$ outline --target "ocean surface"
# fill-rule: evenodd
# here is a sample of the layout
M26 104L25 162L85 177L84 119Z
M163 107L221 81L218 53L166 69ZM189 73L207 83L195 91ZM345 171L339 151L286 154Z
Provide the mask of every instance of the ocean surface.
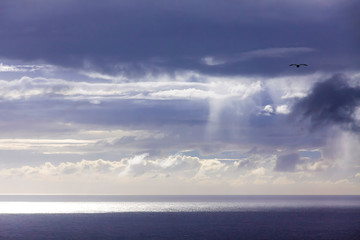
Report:
M0 239L248 239L355 239L360 239L360 196L82 196L18 196L1 195L0 200Z

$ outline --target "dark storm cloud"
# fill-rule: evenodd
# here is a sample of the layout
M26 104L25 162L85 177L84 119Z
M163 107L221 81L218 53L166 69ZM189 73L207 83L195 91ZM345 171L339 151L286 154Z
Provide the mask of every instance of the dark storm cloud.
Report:
M349 29L344 26L345 11L337 6L307 2L290 4L286 1L276 1L275 4L264 1L221 1L217 0L177 1L140 1L136 0L122 1L55 1L25 0L15 1L5 0L0 2L0 57L27 61L40 60L57 65L92 69L109 72L139 72L184 69L191 69L211 73L224 73L228 74L243 73L274 73L284 71L283 67L298 57L311 64L315 59L327 58L327 64L318 67L324 68L328 66L342 68L344 63L338 64L328 56L351 53L347 37ZM285 57L276 56L272 59L258 57L247 61L233 62L219 66L208 66L201 61L202 57L213 56L228 59L233 59L247 52L277 48L307 47L320 50L316 58L313 53L292 54ZM351 55L345 57L354 65Z
M311 93L306 97L300 100L294 105L293 116L298 117L303 120L307 119L309 120L313 129L330 125L339 125L349 130L360 131L359 120L354 117L356 108L360 106L360 86L350 86L345 75L338 74L322 82L315 84Z

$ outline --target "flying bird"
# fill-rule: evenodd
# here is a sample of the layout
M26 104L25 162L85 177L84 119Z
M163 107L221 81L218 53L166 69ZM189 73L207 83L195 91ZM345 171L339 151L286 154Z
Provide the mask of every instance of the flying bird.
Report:
M296 66L298 68L301 66L309 66L306 64L291 64L288 66Z

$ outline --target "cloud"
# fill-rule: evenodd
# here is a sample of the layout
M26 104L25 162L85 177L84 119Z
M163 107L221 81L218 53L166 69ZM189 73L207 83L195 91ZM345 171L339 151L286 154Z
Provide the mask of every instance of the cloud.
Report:
M299 77L291 75L271 78L242 76L212 76L194 72L183 72L172 75L163 74L156 82L154 76L145 81L126 81L91 79L87 82L66 80L61 78L28 77L0 82L2 94L1 104L3 113L2 124L3 138L0 142L0 149L29 151L48 155L40 159L60 158L59 154L75 159L80 153L85 158L93 159L103 157L127 156L147 152L154 156L162 156L172 153L187 150L199 151L203 155L216 154L220 158L226 158L226 152L241 148L244 153L255 146L265 154L273 154L279 149L286 151L297 151L303 148L316 148L323 149L328 143L328 136L326 130L310 134L299 134L299 124L293 124L288 121L288 111L298 99L294 98L281 98L285 94L299 90L307 96L311 94L311 84L328 75L318 73ZM70 134L76 142L60 142L62 138L67 139Z
M275 171L284 172L291 172L295 171L295 168L296 166L299 162L300 158L298 153L288 153L290 154L285 154L277 156L276 165L274 169Z
M200 60L205 64L211 66L213 66L225 64L229 62L233 62L232 61L228 59L229 60L220 59L222 58L217 58L209 56L205 57Z
M247 52L243 54L244 61L245 60L256 58L268 58L285 57L290 56L295 54L308 53L316 51L315 49L307 47L293 47L289 48L283 47L285 48L274 48L260 49Z
M1 140L0 138L0 150L10 150L43 149L63 148L70 147L77 148L93 144L97 141L96 140L72 139L38 139L40 138L34 139L15 139L17 138L6 139L2 138Z
M213 154L235 149L240 147L246 151L256 146L264 152L273 153L278 148L296 152L300 148L323 148L327 143L326 131L321 131L308 135L299 135L298 125L289 123L287 114L297 98L280 98L285 94L299 89L306 95L311 93L311 83L322 78L327 74L313 74L299 77L291 75L271 78L242 76L212 76L194 72L180 72L172 76L164 74L157 82L155 77L148 80L120 82L92 79L88 82L67 80L60 78L28 77L0 82L1 104L4 117L2 118L4 142L0 142L1 149L35 150L49 155L62 152L68 154L72 153L80 154L97 152L103 154L107 151L122 154L137 154L143 152L160 155L186 150L197 150L205 154ZM82 144L63 145L55 139L66 138L70 134L77 140L85 141ZM89 131L93 128L104 131L112 131L113 135L106 133L92 136L80 133L78 129ZM18 140L12 144L7 141L12 138ZM129 131L134 133L125 135L120 131ZM36 139L51 140L48 144Z
M49 71L53 71L55 68L54 66L48 65L8 65L1 63L0 64L0 72L35 72L41 70Z
M260 168L257 168L251 171L251 174L254 175L262 175L260 176L265 175L266 171L266 168L262 167L258 167Z
M243 73L262 74L285 73L287 69L282 58L302 53L309 53L315 49L321 49L316 56L304 56L304 59L315 63L322 59L326 67L346 68L336 60L346 50L349 67L359 66L353 61L357 54L347 51L353 29L343 27L344 21L353 22L354 16L348 14L350 4L339 3L333 0L331 4L325 4L321 1L303 1L299 3L283 1L255 3L249 0L243 1L222 2L217 0L206 0L181 2L128 0L99 2L95 1L90 4L83 0L77 1L32 1L28 7L23 7L28 1L20 0L18 5L9 0L2 0L0 8L2 9L0 19L2 23L0 45L1 58L29 62L39 61L58 66L98 72L103 73L102 77L118 75L122 73L127 76L142 76L150 72L173 72L179 70L194 70L205 73L213 73L230 75ZM227 66L218 66L222 58L227 62L232 62ZM322 32L317 39L308 37L318 32ZM250 62L238 61L239 57ZM198 7L207 5L206 10ZM94 19L90 25L87 19ZM276 58L269 62L269 57ZM234 56L235 52L241 56Z
M278 156L277 160L273 158L266 159L261 156L248 167L237 168L242 160L222 160L215 158L206 158L190 156L180 154L158 157L144 153L128 158L123 158L117 161L111 161L102 159L92 160L84 160L71 162L67 161L57 163L47 162L41 164L25 165L17 167L2 167L0 171L0 178L5 185L11 183L12 189L5 188L5 192L17 192L32 185L31 192L43 193L44 189L53 189L53 193L77 193L70 189L86 189L81 193L109 193L113 192L124 193L127 188L137 189L131 194L140 194L150 187L153 188L149 193L167 194L171 188L174 194L187 194L190 186L196 188L191 193L214 194L224 188L228 189L228 193L238 194L245 191L249 193L254 192L253 187L257 186L256 193L262 193L270 189L269 194L278 186L288 185L291 189L310 185L317 189L328 184L332 185L346 183L356 186L356 172L348 178L343 175L331 179L318 172L326 173L329 168L309 169L303 169L294 173L294 166L298 158L297 154L285 154ZM273 171L274 159L279 170ZM254 156L250 155L246 159L252 162ZM281 189L280 193L286 193L289 189ZM238 185L242 186L240 191ZM304 193L315 193L305 191Z
M198 173L204 175L210 175L219 173L227 165L215 159L199 159L201 158L182 155L171 155L167 157L154 159L150 158L148 153L144 153L128 158L124 158L119 161L110 161L101 159L95 160L83 160L76 162L61 162L60 164L56 165L50 162L46 162L38 166L30 166L26 165L16 168L5 168L0 171L0 176L33 176L37 177L44 176L83 175L104 175L135 178L144 175L151 177L160 174L174 175L193 177Z
M300 118L302 120L309 120L312 128L315 129L331 125L338 125L348 130L356 131L360 130L359 120L356 117L356 111L360 103L360 89L359 85L350 85L349 80L345 75L337 74L326 80L315 84L310 94L298 101L293 108L293 116Z
M181 99L188 100L217 99L236 98L243 100L256 94L264 89L263 78L254 79L240 76L234 77L218 77L191 72L183 72L173 76L169 75L158 79L152 79L148 81L129 82L75 81L58 78L32 77L25 76L19 79L11 80L0 80L2 101L39 99L42 97L48 99L58 100L89 101L96 101L97 104L107 100L157 100L177 100Z
M126 167L122 161L108 161L101 159L92 161L84 160L77 162L63 162L57 165L47 162L39 166L24 166L17 168L1 169L0 174L3 176L15 177L16 176L33 176L37 177L50 175L51 176L73 175L94 174L117 174Z
M295 47L289 48L283 47L285 48L275 48L259 49L246 52L239 54L236 56L221 57L209 56L202 58L202 62L207 65L211 66L215 66L225 64L238 62L243 61L248 61L259 58L283 58L288 57L299 54L310 53L316 51L315 49L307 47Z
M318 161L312 163L308 163L306 166L306 170L313 171L323 171L329 168L331 165L330 163L322 160Z
M289 105L284 104L284 105L277 106L276 109L276 113L281 114L285 114L285 115L290 113L291 111L288 106Z
M145 164L146 166L145 158L149 156L148 152L143 154L134 156L132 159L127 160L126 167L123 171L119 173L120 176L124 176L129 174L140 175L144 173L145 171Z
M195 176L200 170L204 166L206 166L209 160L201 160L200 158L196 157L181 155L171 155L165 158L157 158L153 159L149 158L149 154L145 153L145 154L138 155L133 158L126 161L126 167L120 174L120 176L125 176L129 175L135 177L137 177L141 175L156 176L159 174L164 176L164 174L169 176L175 174L175 175L191 177Z
M233 165L227 164L216 159L208 159L210 160L205 160L201 161L201 166L198 171L195 177L197 179L201 180L218 178L218 179L226 177L228 175L230 175L228 170L235 167Z
M274 111L272 106L270 105L266 105L262 111L263 114L269 116L275 113L274 112Z
M5 65L2 63L0 63L0 72L24 72L25 70L21 68L20 68L17 66Z

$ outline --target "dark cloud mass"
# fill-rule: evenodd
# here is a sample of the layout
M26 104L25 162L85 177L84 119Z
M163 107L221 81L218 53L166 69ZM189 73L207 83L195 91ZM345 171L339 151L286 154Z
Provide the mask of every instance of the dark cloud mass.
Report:
M298 101L294 106L293 115L299 117L303 120L306 119L310 120L312 128L314 129L325 126L332 125L339 125L349 130L358 131L360 130L359 120L355 118L356 108L360 106L360 86L352 86L348 83L348 79L344 75L338 74L322 82L315 84L311 93L306 97Z
M350 66L352 56L346 36L349 30L343 27L344 23L338 19L347 18L343 10L325 5L289 4L285 1L278 1L278 4L269 4L265 1L258 3L251 1L235 1L227 2L216 0L180 1L141 1L135 0L127 1L41 1L37 0L21 1L3 0L0 4L0 57L28 61L39 60L60 66L95 69L110 73L131 71L141 72L160 68L166 71L181 69L189 69L212 73L232 74L245 73L259 73L259 65L263 73L281 72L288 63L294 61L299 57L303 60L311 63L314 56L310 53L300 53L282 57L278 56L254 59L247 61L233 62L219 66L209 66L200 61L203 57L212 56L230 59L247 52L261 49L278 48L308 47L319 50L317 58L327 58L327 63L321 68L332 67L343 67L343 63L339 64L332 60L331 53L339 54L347 51ZM323 41L330 38L333 41Z
M276 163L276 165L274 170L276 171L283 172L293 172L295 169L297 163L299 163L299 154L297 153L289 153L291 154L286 154L278 156Z

